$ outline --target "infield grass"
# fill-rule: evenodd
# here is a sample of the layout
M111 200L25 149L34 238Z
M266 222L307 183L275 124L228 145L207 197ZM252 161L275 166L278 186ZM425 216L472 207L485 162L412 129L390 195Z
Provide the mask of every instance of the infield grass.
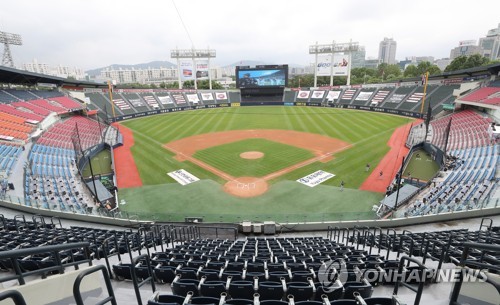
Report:
M141 214L147 211L158 211L158 215L165 213L171 215L194 215L202 213L233 215L233 219L241 218L243 213L264 212L270 215L296 215L293 219L302 220L304 212L314 216L318 211L322 215L345 215L340 219L346 219L347 215L353 219L359 219L359 213L370 213L372 205L382 198L382 194L362 192L357 190L370 173L365 171L365 165L370 162L372 171L389 149L387 143L395 128L413 121L409 118L370 112L330 108L267 106L262 107L248 107L218 108L174 113L152 116L128 121L121 123L133 131L135 144L131 149L144 186L140 188L120 190L120 196L127 200L127 205L123 207L128 213ZM233 197L223 192L221 185L226 182L221 178L187 161L181 162L174 159L173 154L162 146L168 142L190 136L213 132L248 129L270 129L293 130L324 135L350 143L352 147L334 155L334 159L326 163L316 162L270 181L272 185L268 193L259 197L243 199ZM314 188L309 188L298 184L294 180L312 173L320 168L337 175ZM181 168L204 180L185 187L179 185L166 173ZM338 187L341 180L345 182L345 192L339 192ZM305 207L297 210L289 207ZM243 170L249 170L244 164ZM263 207L257 209L259 203Z
M248 139L209 148L195 153L194 157L227 173L235 177L251 176L252 177L261 177L287 167L314 157L312 153L304 149L283 144L264 139ZM258 151L265 154L262 158L252 160L240 158L240 154L249 151Z

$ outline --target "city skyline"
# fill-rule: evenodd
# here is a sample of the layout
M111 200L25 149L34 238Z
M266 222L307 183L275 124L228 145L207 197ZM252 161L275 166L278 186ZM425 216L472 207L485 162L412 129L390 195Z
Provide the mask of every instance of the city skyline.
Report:
M174 62L169 55L171 49L196 47L216 49L218 55L212 63L221 67L242 60L253 60L271 63L283 63L306 66L314 60L308 53L308 46L317 42L321 44L354 41L366 47L366 58L377 58L379 43L385 37L392 37L398 43L396 59L401 60L414 56L432 56L437 59L449 57L450 50L458 45L459 41L484 37L489 30L496 27L499 21L495 10L484 10L485 6L495 6L495 1L480 1L483 5L472 6L456 1L405 3L398 1L340 1L335 3L328 1L314 1L305 5L298 1L272 1L254 0L251 5L242 9L232 1L209 2L197 0L183 1L148 1L141 3L130 1L68 1L56 0L49 7L37 1L26 1L10 3L0 12L0 30L23 35L23 46L13 46L11 49L16 66L38 59L40 63L80 67L85 70L103 67L113 64L134 64L162 60Z

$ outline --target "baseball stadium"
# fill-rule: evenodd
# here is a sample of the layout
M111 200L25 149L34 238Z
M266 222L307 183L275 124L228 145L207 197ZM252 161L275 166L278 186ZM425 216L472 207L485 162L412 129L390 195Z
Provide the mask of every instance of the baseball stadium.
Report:
M113 84L74 80L0 66L0 169L1 197L0 304L217 304L290 305L393 304L500 304L500 193L499 189L500 123L500 67L498 63L433 75L372 84L341 85L289 86L289 66L282 64L235 67L237 89L206 89L178 88L124 89ZM172 50L172 58L211 58L211 51L177 50ZM335 50L316 45L309 51L334 55ZM350 43L341 46L346 54L357 45Z

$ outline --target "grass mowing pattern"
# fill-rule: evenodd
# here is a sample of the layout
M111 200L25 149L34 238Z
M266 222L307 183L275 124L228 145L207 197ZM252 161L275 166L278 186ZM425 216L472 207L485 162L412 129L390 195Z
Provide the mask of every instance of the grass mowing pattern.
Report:
M217 146L196 152L194 157L235 177L241 177L245 176L256 177L261 177L287 167L314 157L314 154L307 150L279 143L264 139L248 139ZM252 160L240 158L240 154L249 151L258 151L264 153L264 157Z
M127 121L122 123L134 132L135 144L132 151L144 185L149 187L120 190L120 196L129 203L122 208L130 213L137 214L149 211L156 215L192 215L221 213L225 220L231 219L235 221L242 215L253 214L259 211L271 215L290 216L289 220L303 220L304 214L313 215L321 215L327 219L363 219L360 213L366 213L383 195L356 190L369 174L364 171L366 163L370 163L372 170L389 149L387 142L395 128L413 120L408 118L371 112L328 108L302 107L266 106L262 107L246 107L220 108L165 114ZM271 181L273 185L268 193L259 197L243 199L235 198L224 193L221 186L224 180L213 174L189 162L180 162L174 159L172 153L161 146L171 141L194 135L222 131L247 129L286 129L321 134L352 143L353 147L336 155L332 161L325 163L316 162ZM196 185L185 187L180 186L165 173L181 168L185 169L201 179L216 181L203 189ZM314 188L309 188L292 181L318 170L322 169L334 173L335 177ZM342 179L346 183L344 192L338 192L338 186ZM210 195L197 194L193 192L205 192L210 189ZM201 181L200 187L211 181Z

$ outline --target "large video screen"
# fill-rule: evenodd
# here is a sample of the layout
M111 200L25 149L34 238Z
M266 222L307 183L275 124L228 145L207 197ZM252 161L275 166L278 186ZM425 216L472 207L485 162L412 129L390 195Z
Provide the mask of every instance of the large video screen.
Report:
M287 86L288 80L288 68L287 64L282 66L274 66L271 68L244 68L236 67L236 78L237 88L283 88Z

